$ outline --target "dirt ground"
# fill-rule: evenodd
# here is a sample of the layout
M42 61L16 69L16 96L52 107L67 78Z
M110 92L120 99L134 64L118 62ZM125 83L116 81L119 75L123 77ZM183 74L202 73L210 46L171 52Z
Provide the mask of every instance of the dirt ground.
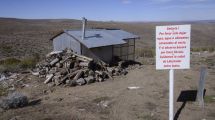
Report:
M26 87L17 90L28 96L30 100L30 104L26 107L4 111L0 111L0 120L6 120L10 119L17 120L91 120L168 120L168 70L155 70L155 65L142 65L129 71L127 75L115 77L113 80L108 80L103 82L82 86L73 87L55 86L53 87L43 84L44 79L39 78L28 74L24 81L25 81ZM197 90L199 79L200 66L206 66L208 62L207 59L211 57L214 62L214 53L208 54L203 54L197 53L191 55L191 69L185 70L175 70L175 89L174 104L175 120L215 120L215 81L214 83L215 75L215 65L208 67L205 85L206 92L205 97L205 104L204 109L200 107L197 102L192 101L188 101L185 103L176 101L182 91L193 90ZM130 90L127 88L132 86L137 86L141 88ZM199 62L204 61L206 62Z

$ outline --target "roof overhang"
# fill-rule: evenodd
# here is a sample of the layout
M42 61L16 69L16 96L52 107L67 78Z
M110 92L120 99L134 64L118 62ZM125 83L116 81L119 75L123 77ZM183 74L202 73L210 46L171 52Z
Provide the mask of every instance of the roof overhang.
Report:
M60 30L62 31L57 32L57 34L51 37L49 40L52 40L60 35L64 33L64 30Z

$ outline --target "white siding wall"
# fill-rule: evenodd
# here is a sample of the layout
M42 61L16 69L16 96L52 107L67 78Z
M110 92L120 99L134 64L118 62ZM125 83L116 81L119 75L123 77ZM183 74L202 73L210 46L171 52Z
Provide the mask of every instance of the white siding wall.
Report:
M81 54L81 44L77 41L73 39L73 38L69 36L65 33L62 34L57 37L53 39L53 43L54 51L60 51L65 49L68 48L72 49L73 51L79 54ZM89 57L97 59L95 57L95 55L100 59L107 63L111 62L112 61L112 57L113 55L112 56L113 51L112 50L112 46L107 46L103 47L93 48L89 50L89 49L83 46L82 47L82 54Z
M75 52L79 54L81 54L81 50L80 43L72 38L72 37L69 36L65 33L62 34L55 38L53 40L54 51L58 51L63 50L67 48L71 49Z

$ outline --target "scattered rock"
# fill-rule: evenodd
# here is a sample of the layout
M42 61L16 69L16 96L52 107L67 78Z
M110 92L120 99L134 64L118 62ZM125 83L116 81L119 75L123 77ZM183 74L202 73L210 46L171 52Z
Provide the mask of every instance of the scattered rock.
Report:
M103 100L101 101L97 104L97 105L103 108L105 108L109 107L109 106L111 102L108 100Z
M76 84L78 85L82 85L86 84L86 83L85 79L81 78L80 77L77 81L76 79Z
M133 90L141 88L137 86L133 86L126 88L129 90Z
M89 76L83 79L85 79L87 83L88 84L95 82L95 78L93 76Z
M5 110L13 108L23 107L27 105L28 105L28 100L27 96L26 96L22 94L17 92L13 92L15 93L9 94L7 98L3 98L0 102L0 107L4 109Z
M63 99L64 98L55 98L54 101L61 102Z
M4 74L0 74L0 81L2 81L6 80L6 76Z

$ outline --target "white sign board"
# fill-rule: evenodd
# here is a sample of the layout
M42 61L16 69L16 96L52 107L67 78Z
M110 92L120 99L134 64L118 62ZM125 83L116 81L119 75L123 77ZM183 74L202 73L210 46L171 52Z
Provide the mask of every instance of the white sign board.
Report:
M156 69L189 69L190 67L190 36L191 26L189 25L172 25L170 26L157 26L156 29Z

